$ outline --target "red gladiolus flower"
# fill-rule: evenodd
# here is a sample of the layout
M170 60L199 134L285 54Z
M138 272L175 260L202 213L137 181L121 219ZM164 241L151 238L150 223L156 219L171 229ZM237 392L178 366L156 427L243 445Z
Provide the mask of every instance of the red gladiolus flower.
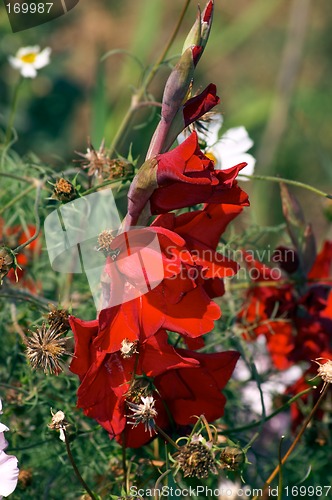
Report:
M184 127L185 128L208 112L214 107L219 104L220 98L216 94L217 90L215 85L211 83L205 88L203 92L191 98L184 103L182 113L183 111Z
M237 184L236 179L239 171L247 165L243 163L226 170L215 170L213 162L202 153L199 148L197 135L194 131L184 142L169 152L157 156L157 183L159 187L154 191L150 199L152 214L157 214L202 203L219 203L245 206L249 205L248 196Z
M200 151L196 132L193 132L185 141L172 150L149 160L143 165L131 184L128 194L128 211L125 224L126 228L137 224L144 209L144 221L151 214L158 214L202 203L219 203L245 206L249 205L248 196L237 184L236 178L240 170L245 167L247 163L242 163L226 170L215 170L213 162Z
M129 301L124 301L116 306L105 308L99 313L99 335L96 341L101 351L114 352L120 349L122 340L126 337L131 341L143 341L153 335L161 328L176 332L192 338L198 337L212 330L215 320L220 317L220 309L212 300L204 288L204 283L199 277L201 269L185 245L184 239L174 232L162 227L153 227L129 232L130 240L134 242L137 237L138 250L140 241L146 242L144 235L158 236L161 252L164 277L159 285ZM106 278L109 278L109 296L112 300L112 294L119 293L119 283L124 283L124 275L129 287L137 287L138 291L142 289L141 272L136 279L136 271L127 257L126 238L123 234L113 240L112 245L119 252L115 261L108 257L105 269ZM127 288L127 284L123 289L124 299ZM151 261L157 257L151 252Z
M216 251L221 236L224 232L230 222L241 213L242 207L238 205L224 204L211 204L205 206L203 210L199 210L183 214L176 216L172 213L162 215L156 218L152 226L162 226L175 232L184 239L196 265L201 268L199 275L202 278L201 283L208 294L211 298L223 295L224 293L223 278L234 276L238 270L239 267L237 263Z
M75 339L75 353L70 369L79 376L81 384L78 390L78 407L83 408L85 415L95 419L106 429L110 436L130 447L139 447L151 440L152 435L144 429L144 425L140 424L134 428L128 422L129 409L127 402L140 402L140 396L153 396L157 413L155 423L164 430L173 424L184 425L194 423L194 415L204 413L209 422L223 415L225 398L220 392L230 378L239 355L234 351L212 354L200 354L190 351L174 348L167 343L167 333L161 330L137 347L138 352L126 357L120 351L110 354L101 351L97 348L98 328L97 322L83 322L72 317L70 320Z

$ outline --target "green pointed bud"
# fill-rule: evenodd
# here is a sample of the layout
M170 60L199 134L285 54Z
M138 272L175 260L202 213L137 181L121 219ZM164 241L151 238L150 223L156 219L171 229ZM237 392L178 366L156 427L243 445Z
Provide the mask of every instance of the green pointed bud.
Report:
M183 46L182 53L183 54L189 47L194 46L200 46L201 40L201 26L202 22L201 17L201 12L199 6L197 15L196 20L188 34Z
M126 222L129 226L136 225L141 213L145 207L154 190L158 187L157 178L157 167L158 163L155 158L150 158L143 163L133 180L128 192L128 207L127 220Z
M213 0L210 0L207 4L202 14L201 31L201 40L200 44L203 49L204 49L207 43L211 29L213 17L214 4Z
M313 233L311 224L308 224L305 229L303 238L302 259L302 264L303 270L305 275L307 275L311 269L316 259L317 251L315 238Z
M183 103L193 78L194 71L193 48L189 47L182 55L180 59L172 71L166 83L162 103L162 117L166 122L170 123Z
M300 269L303 275L306 276L312 266L316 256L316 245L314 236L310 225L306 224L302 209L296 197L290 193L287 187L284 183L280 183L281 192L282 208L287 226L287 230L294 246L298 254L300 262Z
M302 209L296 197L290 193L287 187L284 183L280 183L281 194L282 208L283 213L286 221L287 227L288 232L293 243L295 247L298 247L299 241L301 238L301 234L303 235L305 225L305 221Z

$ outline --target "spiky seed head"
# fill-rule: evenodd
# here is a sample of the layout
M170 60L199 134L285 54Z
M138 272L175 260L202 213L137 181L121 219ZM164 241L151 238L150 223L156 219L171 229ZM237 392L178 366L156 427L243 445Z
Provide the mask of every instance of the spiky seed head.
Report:
M151 395L147 397L142 397L141 399L142 403L138 404L127 401L128 408L134 413L128 417L133 419L133 421L127 422L135 427L141 423L143 423L145 427L145 431L149 431L151 437L153 432L155 432L155 419L157 416L157 412L155 408L154 409L155 401Z
M63 337L63 332L53 327L47 326L44 322L41 327L36 329L27 339L26 352L27 357L33 369L42 369L46 373L54 374L58 375L62 370L60 363L60 360L63 355L71 355L71 353L67 352L65 347L66 343L66 338Z

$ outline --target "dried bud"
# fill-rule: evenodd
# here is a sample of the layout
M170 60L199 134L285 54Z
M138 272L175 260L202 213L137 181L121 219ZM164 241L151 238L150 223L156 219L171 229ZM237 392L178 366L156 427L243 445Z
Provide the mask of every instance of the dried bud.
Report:
M109 168L109 177L107 177L111 180L118 179L128 176L133 175L135 170L133 164L127 160L123 158L119 158L115 159L111 159L110 161Z
M317 370L317 375L321 377L324 382L321 392L325 389L326 385L332 383L332 360L325 358L317 358L314 362L319 365L318 372ZM320 363L319 360L323 360L326 362L324 363Z
M154 389L153 385L149 379L141 378L135 378L131 384L130 388L126 394L126 400L135 403L139 403L143 397L147 397L152 395Z
M54 414L51 408L52 419L51 422L48 426L50 429L54 430L58 430L60 431L60 435L59 437L61 441L65 442L65 431L66 429L69 425L68 421L66 420L64 412L60 410L58 411Z
M115 232L111 230L103 230L98 236L98 242L97 251L101 251L103 252L105 256L111 256L112 258L117 256L119 252L119 250L112 248L112 244L115 238Z
M65 333L70 329L69 318L69 313L64 309L58 308L53 305L50 306L51 309L47 316L48 322L51 329L55 329L59 332Z
M52 197L52 198L62 202L68 202L76 198L77 198L77 193L75 188L73 184L69 181L64 178L59 178L56 182L54 186Z
M5 246L0 246L0 284L2 284L3 279L13 267L15 271L17 266L16 259L14 252L9 248Z
M221 463L221 467L230 470L235 471L241 468L245 461L245 456L244 452L240 449L236 447L225 447L221 453L220 457Z
M88 168L88 175L90 176L94 175L98 177L102 177L105 172L109 174L111 164L111 160L106 153L103 140L100 146L98 151L96 151L91 143L89 143L86 153L75 152L84 159L81 162L83 168Z
M153 432L155 432L155 420L154 420L157 416L157 412L154 407L155 401L151 395L147 397L141 397L142 403L138 404L127 401L128 408L134 413L129 417L134 419L133 422L127 422L135 427L141 423L144 423L145 431L149 431L151 437Z

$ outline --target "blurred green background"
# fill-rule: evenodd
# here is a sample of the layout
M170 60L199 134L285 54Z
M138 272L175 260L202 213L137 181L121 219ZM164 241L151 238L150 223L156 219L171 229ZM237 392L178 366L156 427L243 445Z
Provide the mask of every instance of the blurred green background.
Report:
M216 83L222 100L220 109L224 115L224 130L232 126L245 125L255 142L253 153L257 158L257 174L278 175L312 184L327 191L332 191L331 138L332 91L331 36L332 14L331 2L315 0L216 0L213 28L206 51L197 68L194 89L199 89L211 82ZM184 0L121 0L95 0L91 2L82 1L65 16L36 28L12 34L3 4L0 8L0 123L5 128L12 91L19 74L8 65L7 58L21 46L38 44L52 47L52 63L41 70L35 80L25 81L19 102L15 124L19 138L14 148L22 155L31 150L58 170L72 163L76 151L85 151L88 136L97 148L103 137L110 143L129 105L133 89L139 85L145 69L155 61L169 38L184 4ZM262 225L280 222L281 214L278 185L260 181L245 183L251 196L252 208L249 219ZM121 142L118 152L126 155L132 142L134 155L143 157L158 118L156 108L148 108L136 113L134 121ZM307 219L313 223L319 241L329 233L332 205L327 201L303 190L293 189L304 206ZM175 42L168 55L173 64L196 14L196 2L192 1ZM149 89L156 100L160 100L163 86L170 68L165 64L161 68ZM101 56L115 49L122 49L110 55L101 63Z

